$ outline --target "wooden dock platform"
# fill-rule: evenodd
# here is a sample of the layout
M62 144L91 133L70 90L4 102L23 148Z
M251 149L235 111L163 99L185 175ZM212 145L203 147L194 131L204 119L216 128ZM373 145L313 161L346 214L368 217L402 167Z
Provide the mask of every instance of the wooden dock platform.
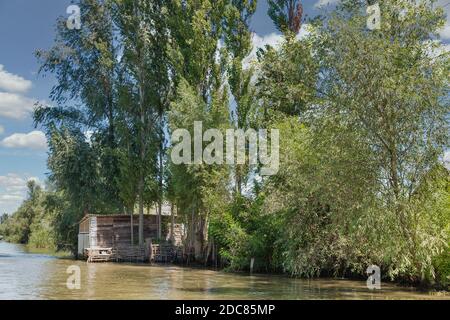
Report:
M86 254L88 258L87 262L91 263L96 262L107 262L112 260L113 256L113 249L111 248L87 248L86 250Z
M147 261L150 262L167 263L175 261L182 258L182 252L181 247L174 246L169 242L162 242L158 244L152 244L151 239L147 239L145 245L141 246L136 245L134 246L121 244L110 248L104 248L100 247L88 248L85 249L85 254L88 263L99 262L129 262L142 263Z

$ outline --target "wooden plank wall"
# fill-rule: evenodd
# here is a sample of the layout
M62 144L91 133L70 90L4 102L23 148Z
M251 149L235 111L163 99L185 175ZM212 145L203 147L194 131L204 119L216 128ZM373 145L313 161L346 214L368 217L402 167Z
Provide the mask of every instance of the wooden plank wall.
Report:
M104 248L108 248L113 247L113 237L114 233L113 231L114 221L114 217L108 217L100 216L98 217L97 218L97 240L98 246Z
M96 239L97 241L97 246L106 248L111 247L123 247L131 245L131 235L130 216L98 216L97 219L96 231L97 235ZM144 239L149 238L155 239L157 236L157 231L156 216L149 216L144 216ZM139 220L137 216L133 216L133 221L134 239L137 244L138 238L138 232ZM163 219L169 219L169 217L162 216ZM166 235L163 235L164 238Z
M97 217L90 217L89 222L90 220L89 229L89 240L90 246L91 248L96 247L98 246L97 235L98 235L97 230Z
M86 218L80 223L79 228L79 233L89 233L89 224L90 218Z
M82 256L84 253L84 249L90 247L89 240L89 233L79 233L78 236L78 255Z

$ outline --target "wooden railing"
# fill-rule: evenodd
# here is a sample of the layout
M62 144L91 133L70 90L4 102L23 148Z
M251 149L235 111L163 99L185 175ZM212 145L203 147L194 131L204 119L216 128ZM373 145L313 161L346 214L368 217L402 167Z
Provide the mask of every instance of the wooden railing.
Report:
M113 249L113 260L117 261L117 262L121 261L132 262L143 262L146 260L147 254L146 256L146 251L144 246L118 246Z

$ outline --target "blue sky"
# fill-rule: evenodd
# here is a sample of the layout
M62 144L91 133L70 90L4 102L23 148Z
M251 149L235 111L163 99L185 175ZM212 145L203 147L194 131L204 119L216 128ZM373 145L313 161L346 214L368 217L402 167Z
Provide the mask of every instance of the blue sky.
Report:
M31 116L33 105L37 101L50 103L49 98L50 91L55 82L54 78L50 75L43 77L37 75L38 65L33 53L38 49L48 49L52 44L54 37L54 30L56 19L60 16L66 16L66 9L72 2L68 0L0 0L0 214L4 212L11 213L16 209L25 196L26 192L26 183L30 178L41 182L45 181L48 171L46 166L47 148L45 137L39 128L34 128ZM260 0L251 26L254 33L253 42L256 47L260 47L266 44L274 44L280 40L280 36L267 15L267 4L265 0ZM310 17L316 15L319 4L334 3L339 0L305 0L304 5L305 13ZM448 41L450 37L450 31L448 23L441 36ZM450 0L441 0L441 4L449 4ZM445 8L448 14L450 5Z
M37 48L47 48L51 46L54 32L54 25L58 16L64 13L69 1L53 0L28 1L22 0L0 0L0 212L11 212L16 208L23 198L26 190L26 181L33 178L41 181L45 181L47 151L44 137L41 132L34 128L31 117L31 111L36 101L48 101L49 92L55 80L50 77L44 78L37 76L38 65L33 53Z

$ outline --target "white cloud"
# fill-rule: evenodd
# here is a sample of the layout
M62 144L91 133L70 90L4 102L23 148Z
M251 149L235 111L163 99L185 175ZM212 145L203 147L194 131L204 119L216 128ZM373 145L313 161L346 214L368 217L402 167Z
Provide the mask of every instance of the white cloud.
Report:
M335 4L340 1L338 0L320 0L316 2L314 6L315 8L319 8L330 4L331 6L331 4Z
M255 52L258 48L262 48L268 45L272 46L276 46L282 41L283 37L281 34L277 33L271 33L267 35L261 36L257 35L259 34L254 33L252 39L253 49Z
M308 24L304 24L301 29L298 35L297 34L297 39L303 39L308 36L311 32L311 26Z
M0 92L0 116L2 116L13 119L23 119L29 115L34 109L35 100L16 94L3 92Z
M15 202L23 200L23 196L19 195L15 195L5 194L4 195L0 195L0 203L7 202Z
M441 53L450 52L450 44L446 43L448 44L442 44L442 47L440 51Z
M86 138L86 142L91 143L91 139L93 134L94 134L94 131L90 130L88 130L84 132L85 138Z
M450 40L450 4L449 0L438 0L436 4L438 6L442 7L447 17L447 19L445 27L442 29L440 33L441 39L446 40Z
M27 134L18 133L13 134L3 139L0 143L0 145L9 148L28 148L38 150L45 150L47 147L47 141L45 135L42 131L33 131Z
M450 14L450 6L447 4L449 4L448 0L438 0L437 2L437 6L439 6L443 7L444 11L447 15L447 18L450 18L448 15Z
M0 212L1 214L6 213L11 213L15 212L25 198L25 196L16 195L4 194L0 194Z
M440 33L440 37L444 40L450 40L450 26L448 23L442 30Z
M263 48L268 45L277 48L281 44L284 39L283 35L278 33L271 33L263 36L253 33L252 40L252 45L253 47L251 53L245 58L243 62L244 68L248 67L252 61L255 61L257 57L257 53L258 49ZM298 35L297 34L297 39L302 39L310 33L308 24L304 24L301 29Z
M0 135L2 135L5 131L4 127L0 125Z
M10 173L5 176L0 176L0 205L3 205L4 207L11 208L11 206L16 207L20 204L23 200L25 196L27 187L27 179L18 175L14 173ZM2 208L3 210L6 208Z
M258 49L263 48L267 45L269 45L273 47L277 47L281 42L283 40L283 36L281 34L275 33L271 33L267 35L261 36L255 33L253 33L252 38L252 46L253 46L252 50L248 56L243 60L243 66L245 69L249 67L251 63L257 59L257 53Z
M31 88L32 84L32 82L21 77L17 75L10 73L5 70L4 71L4 66L0 64L0 89L2 89L11 92L19 92L23 93L27 91Z
M444 164L447 169L450 170L450 150L449 150L445 152L443 162L444 160Z
M35 177L25 175L21 175L14 173L7 173L9 174L0 177L0 213L8 212L11 213L15 211L26 197L27 185L27 181L33 180L40 185L40 180Z
M14 173L9 173L5 176L0 176L0 187L7 188L20 186L24 186L24 185L26 181L25 179Z
M440 40L432 40L423 44L427 47L426 49L430 57L434 58L443 54L450 51L450 44L444 42ZM437 45L440 45L436 48L433 47Z

